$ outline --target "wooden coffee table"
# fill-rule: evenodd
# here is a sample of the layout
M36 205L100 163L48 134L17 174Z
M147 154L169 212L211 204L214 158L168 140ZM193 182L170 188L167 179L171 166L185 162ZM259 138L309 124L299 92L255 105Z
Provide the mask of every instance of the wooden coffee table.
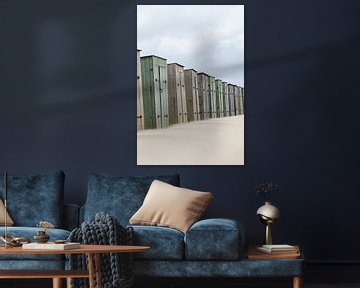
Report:
M5 247L0 248L0 254L8 255L11 254L15 255L36 254L88 254L88 270L0 270L0 279L14 279L47 278L53 278L53 288L58 288L62 287L62 279L66 278L69 285L71 278L89 278L89 288L95 288L95 281L93 275L96 275L97 288L102 288L101 279L101 259L100 254L105 253L115 253L138 252L143 252L148 250L151 248L147 246L103 245L81 245L79 249L63 250L25 250L20 247L4 248Z

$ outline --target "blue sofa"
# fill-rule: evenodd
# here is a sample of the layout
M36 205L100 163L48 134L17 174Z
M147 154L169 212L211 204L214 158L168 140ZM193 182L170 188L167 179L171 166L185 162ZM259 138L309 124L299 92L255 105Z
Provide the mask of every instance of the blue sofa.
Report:
M77 226L79 221L78 216L79 207L75 205L63 203L64 185L64 181L65 177L63 171L52 172L28 176L8 176L8 212L15 225L7 227L7 233L15 237L24 237L32 239L41 228L36 227L38 222L45 220L55 225L55 229L49 229L47 233L50 237L50 240L67 239L71 230ZM65 257L62 255L0 255L0 269L64 269ZM2 200L4 197L3 185L0 185L0 193ZM4 226L0 226L0 235L5 235L5 230ZM3 183L3 176L0 176L0 183Z
M245 229L241 223L232 219L202 219L195 223L184 233L172 228L153 226L133 226L134 232L135 244L151 246L151 250L143 253L135 253L135 275L149 277L297 277L302 275L303 259L281 260L259 260L255 261L246 259L245 238ZM40 220L47 220L57 227L48 231L52 240L67 238L71 230L80 225L83 221L92 222L96 213L104 211L116 217L120 224L127 227L131 217L140 207L153 180L156 179L176 186L180 185L180 175L167 175L144 177L124 177L93 174L89 175L88 190L85 204L79 209L76 205L63 205L64 179L64 174L61 170L54 172L24 177L9 177L8 202L9 213L15 223L14 227L9 227L8 232L16 237L25 237L32 238L40 228L35 227ZM65 269L64 257L55 255L0 255L0 269ZM4 228L0 226L0 233L4 234ZM4 195L1 186L0 195Z
M241 223L232 219L216 219L200 220L192 225L186 233L170 228L154 226L142 226L132 225L135 236L135 245L147 245L151 247L150 251L142 253L135 253L135 275L139 276L162 277L297 277L302 275L303 259L279 260L246 260L245 229ZM91 222L96 213L103 211L115 216L120 224L124 226L129 226L129 220L142 204L145 196L153 180L156 179L176 186L180 185L180 175L165 175L149 177L124 177L93 174L89 176L87 199L80 211L80 221Z

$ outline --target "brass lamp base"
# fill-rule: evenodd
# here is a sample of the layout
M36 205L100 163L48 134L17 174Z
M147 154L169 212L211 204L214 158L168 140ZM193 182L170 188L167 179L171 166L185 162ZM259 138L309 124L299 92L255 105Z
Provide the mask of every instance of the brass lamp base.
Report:
M267 245L272 245L272 239L271 228L271 224L269 223L270 224L266 224L265 229L265 236L264 243Z

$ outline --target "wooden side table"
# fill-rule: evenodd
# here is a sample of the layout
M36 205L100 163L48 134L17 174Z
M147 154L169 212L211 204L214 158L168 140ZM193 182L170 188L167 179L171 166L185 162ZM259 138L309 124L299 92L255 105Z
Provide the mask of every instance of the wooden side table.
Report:
M11 254L15 255L36 254L87 254L89 259L88 270L0 270L0 279L18 279L51 278L53 279L53 288L58 288L62 287L62 279L67 278L68 288L71 278L89 278L89 288L95 288L95 281L93 276L95 273L96 283L98 288L102 288L101 279L101 259L100 254L105 253L116 253L139 252L144 252L151 248L147 246L136 246L114 245L81 245L79 249L63 250L25 250L20 247L4 248L5 247L0 248L0 254Z
M295 253L283 253L269 254L262 252L258 251L257 248L259 246L250 246L248 250L247 258L250 260L255 260L253 261L262 260L270 260L274 261L282 259L297 259L301 257L301 255L300 250L298 246L298 253L294 254ZM292 279L293 284L293 288L301 288L302 284L302 279L301 275L297 275L299 276L293 276Z

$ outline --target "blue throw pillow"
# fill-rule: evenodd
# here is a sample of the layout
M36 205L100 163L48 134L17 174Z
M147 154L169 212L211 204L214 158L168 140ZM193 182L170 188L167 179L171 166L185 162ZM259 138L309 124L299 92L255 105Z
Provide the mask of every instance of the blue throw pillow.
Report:
M63 171L56 171L47 173L28 176L8 176L8 212L15 224L15 226L36 227L38 222L44 220L54 224L56 228L62 228L64 181L65 177ZM4 199L3 185L0 185L0 194ZM4 181L3 176L0 176L0 184Z
M101 212L105 212L117 218L118 222L122 225L129 225L129 220L136 211L140 208L152 182L156 179L176 186L180 186L180 179L178 174L154 176L135 177L127 176L110 176L95 174L96 173L89 175L87 198L84 207L84 219L87 223L93 221L95 214Z

